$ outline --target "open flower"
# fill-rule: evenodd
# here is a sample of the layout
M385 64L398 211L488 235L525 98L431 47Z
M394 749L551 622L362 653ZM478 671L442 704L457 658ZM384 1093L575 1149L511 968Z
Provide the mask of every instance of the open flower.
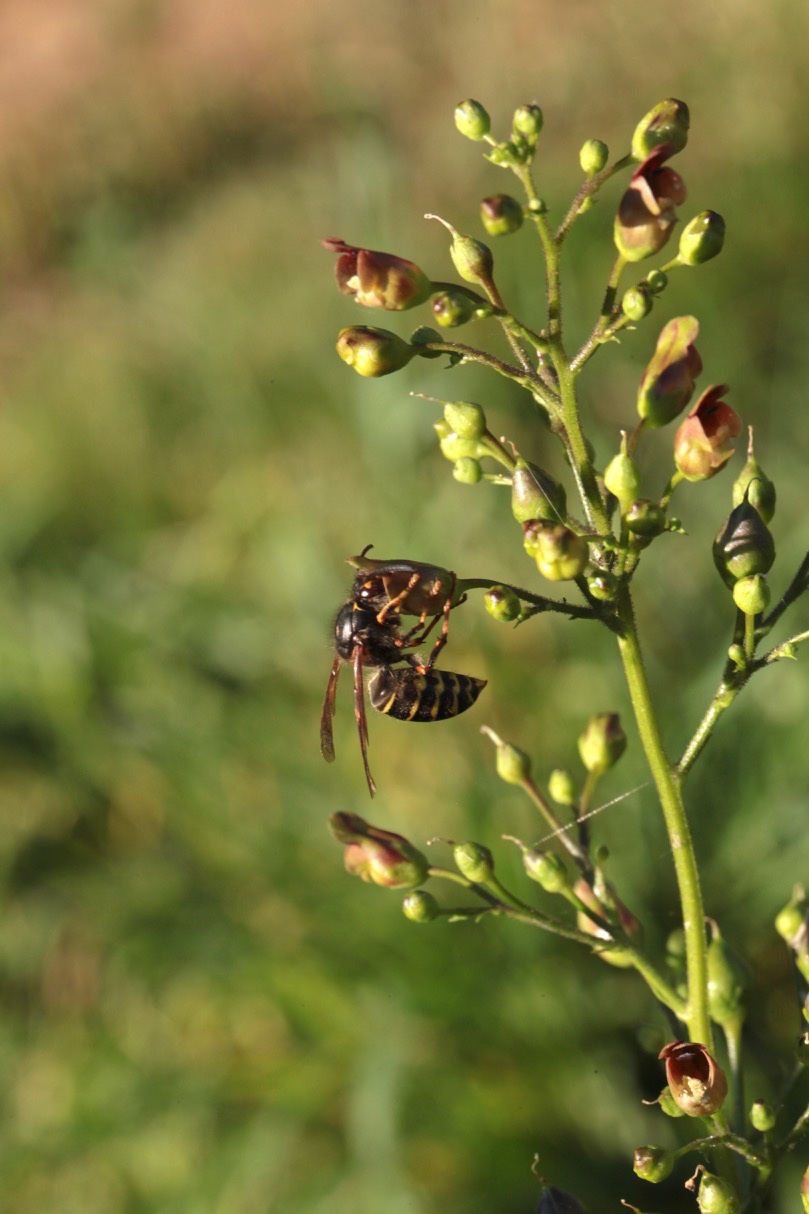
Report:
M391 889L411 889L426 881L429 866L426 857L403 836L372 826L360 816L343 812L333 814L329 821L330 828L337 841L345 845L344 859L346 870L366 881Z
M738 414L727 403L720 399L728 389L726 385L713 385L703 393L694 407L679 427L674 440L674 457L677 467L686 479L693 481L705 480L714 476L732 456L734 449L732 442L741 432L742 424Z
M660 332L654 354L645 371L639 388L637 404L638 413L648 426L658 428L672 421L688 404L693 394L696 380L702 369L702 360L694 344L699 333L699 322L692 316L682 316L671 319Z
M677 219L675 208L686 200L686 187L680 175L664 163L674 152L672 144L661 144L652 151L633 173L630 183L620 202L614 225L614 239L619 252L629 262L639 261L659 251L668 241Z
M416 264L398 256L348 245L339 238L328 238L320 241L325 249L339 254L336 266L336 280L341 292L355 296L356 301L366 307L397 311L409 309L424 302L431 295L432 283Z
M666 1077L672 1096L678 1107L688 1116L710 1116L718 1110L726 1097L728 1088L726 1076L703 1044L676 1041L668 1044L661 1050L659 1057L665 1061Z

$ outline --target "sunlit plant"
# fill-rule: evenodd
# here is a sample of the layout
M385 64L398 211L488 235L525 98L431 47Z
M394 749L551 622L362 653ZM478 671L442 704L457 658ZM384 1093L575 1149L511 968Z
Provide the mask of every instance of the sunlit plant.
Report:
M750 433L745 466L732 485L732 509L713 542L713 560L728 592L733 629L717 688L681 755L672 757L663 747L660 714L647 682L632 591L649 545L685 543L671 504L675 495L724 471L743 429L723 383L696 388L703 371L697 318L686 314L665 321L638 388L636 406L608 453L596 457L577 398L577 380L602 348L647 320L666 290L670 275L712 260L723 248L724 222L715 211L702 210L682 227L676 252L666 256L687 191L672 162L687 146L689 115L685 103L670 98L657 104L634 129L629 152L613 160L605 143L589 139L579 152L583 179L566 212L554 224L535 184L533 169L544 120L537 104L519 106L506 139L492 136L490 116L478 101L464 100L454 112L458 132L487 146L486 159L515 175L524 202L507 193L490 194L480 205L484 233L503 238L528 224L536 233L545 271L546 315L538 322L515 315L501 295L489 246L433 214L447 231L458 282L435 281L409 260L331 239L322 243L337 256L337 286L363 306L393 313L429 304L436 329L422 325L406 339L383 327L355 324L340 331L336 350L346 364L365 377L387 376L419 358L478 364L524 389L564 451L570 484L562 486L541 467L538 455L492 433L480 403L448 400L435 427L439 448L460 484L510 488L515 543L525 549L527 568L579 598L560 598L418 563L353 560L358 570L351 596L340 613L337 653L324 714L325 753L332 758L330 727L337 673L343 660L354 666L355 708L365 757L364 668L398 668L387 699L371 690L373 707L405 720L456 715L460 676L443 671L437 659L448 638L450 614L470 593L482 590L484 607L494 619L523 625L538 614L553 612L606 629L613 638L668 837L679 899L680 924L664 959L646 952L640 925L605 872L606 854L591 842L593 801L600 778L621 759L627 740L617 713L594 713L577 742L583 773L556 770L542 783L527 752L485 727L500 778L521 788L542 816L553 843L538 845L506 837L521 850L525 873L546 895L539 904L503 885L491 847L468 840L453 846L454 869L436 866L408 840L347 813L332 818L350 872L383 887L405 890L404 911L416 923L501 916L552 932L641 977L676 1029L661 1051L660 1115L692 1118L696 1135L676 1151L652 1144L637 1147L633 1170L652 1185L667 1180L678 1157L695 1156L687 1200L704 1213L765 1210L774 1170L809 1131L809 1111L785 1125L783 1094L743 1107L744 969L706 912L687 810L688 779L718 721L755 674L797 653L809 630L769 646L771 630L809 587L809 555L790 576L772 608L768 576L777 554L769 527L775 508L775 487L758 462ZM622 171L630 175L613 220L615 256L593 327L578 349L569 349L563 319L562 247L607 182ZM793 953L800 980L809 987L809 918L804 890L796 887L774 926ZM674 423L670 478L662 487L645 484L636 456L641 444L657 443ZM511 353L508 360L442 333L486 319L499 323ZM543 1182L539 1210L581 1210L577 1198ZM439 902L433 888L442 881L462 893L460 902ZM441 637L427 660L414 651L437 626ZM809 1211L809 1168L799 1198ZM798 993L802 1015L809 1020L805 989ZM809 1052L809 1035L798 1044L801 1062ZM662 254L662 263L642 274L641 266ZM428 698L447 696L440 712Z

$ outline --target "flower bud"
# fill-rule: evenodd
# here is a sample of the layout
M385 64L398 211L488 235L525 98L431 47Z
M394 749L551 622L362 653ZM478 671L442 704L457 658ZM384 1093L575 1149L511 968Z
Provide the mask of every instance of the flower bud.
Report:
M535 104L523 104L514 112L512 126L513 132L522 137L532 149L536 144L544 123L544 118L541 108Z
M673 1170L675 1159L674 1153L660 1146L648 1145L634 1149L633 1170L638 1177L650 1183L658 1183L668 1178Z
M523 849L523 862L527 875L549 893L558 893L570 888L570 879L564 862L560 856L555 853L543 852L536 849L527 849Z
M679 173L663 164L671 154L670 148L664 145L656 148L634 172L628 188L620 201L614 224L614 242L621 256L627 261L633 263L644 259L659 251L669 240L677 219L675 207L686 200L686 187Z
M643 320L652 310L653 302L650 294L643 284L639 284L624 291L621 302L621 310L628 320L637 323Z
M776 1115L774 1109L768 1102L761 1100L757 1100L752 1105L750 1111L750 1121L753 1128L760 1133L769 1133L775 1128L776 1122Z
M689 107L683 102L673 98L667 98L654 106L638 124L633 134L631 146L632 157L637 161L644 161L653 149L662 144L669 145L669 155L679 152L686 146L690 121Z
M680 235L678 258L681 264L693 266L707 262L719 254L723 247L725 235L725 222L722 216L712 210L705 210L691 220L685 227Z
M340 331L336 345L337 352L342 360L359 374L365 377L378 377L397 371L408 364L416 352L410 345L389 330L368 326L350 326Z
M500 236L510 234L517 231L522 226L524 217L523 208L519 201L510 195L501 193L483 199L480 205L481 221L487 233L492 236Z
M700 1214L737 1214L741 1209L740 1201L732 1184L726 1179L703 1170L700 1180L697 1196L697 1204Z
M710 479L721 469L734 453L732 441L741 431L741 421L737 413L720 398L727 390L727 385L715 385L706 390L677 430L674 440L674 458L676 466L685 478L691 481Z
M468 457L461 457L454 462L452 473L455 480L462 484L466 484L473 485L479 483L483 478L483 470L481 464L476 458Z
M491 307L482 300L478 301L461 291L445 290L435 295L431 304L431 308L435 321L443 328L452 328L461 326L474 318L481 318L491 311Z
M510 588L500 585L496 585L484 594L484 606L488 613L496 620L509 623L518 619L521 614L522 606L518 597Z
M432 283L415 263L391 254L351 246L336 237L320 241L324 248L340 254L336 266L337 285L343 293L353 295L357 302L367 307L398 311L408 309L424 302L431 295Z
M668 1086L663 1088L657 1100L657 1103L661 1111L667 1116L676 1119L685 1116L684 1112L676 1103Z
M442 455L453 463L460 459L467 458L478 459L482 453L479 440L462 437L452 430L447 422L443 419L435 423L433 427L438 435L440 448Z
M344 863L347 871L365 881L393 889L411 888L422 884L428 876L429 862L405 837L372 826L359 816L347 813L335 813L329 820L330 829L337 840L345 845Z
M462 438L479 440L485 433L487 426L485 413L481 406L473 402L450 402L445 405L444 412L445 421L456 434Z
M733 585L732 592L734 602L738 609L746 615L755 616L765 611L770 601L770 589L765 576L761 574L754 574L737 580Z
M438 902L432 894L423 890L415 890L407 895L403 901L403 910L406 917L415 923L424 923L432 921L439 917L441 912Z
M624 436L622 440L622 450L615 455L604 470L603 480L607 490L617 498L622 513L626 511L638 496L641 481L639 469L634 459L626 453L626 441Z
M802 886L798 885L794 888L790 900L776 915L774 925L777 932L790 946L802 930L807 916L808 907L805 892Z
M618 586L618 580L611 572L606 570L597 569L586 575L587 587L592 598L600 602L610 602L615 598Z
M740 578L759 573L767 573L775 560L775 547L772 535L756 510L746 499L739 506L734 508L713 541L713 554L715 565L726 584L731 587Z
M457 868L466 879L475 883L484 883L494 874L494 863L491 851L483 845L471 841L458 844L453 848L453 855Z
M606 166L609 154L608 146L599 139L589 139L583 144L579 154L580 166L588 177L594 176Z
M753 446L753 430L750 426L749 432L748 457L744 467L733 485L732 496L733 505L738 507L745 498L757 511L765 523L769 523L774 515L776 504L776 487L764 472L755 456Z
M517 521L523 523L533 519L544 519L557 521L566 515L566 494L563 486L547 473L536 465L519 460L512 476L512 513Z
M727 1080L724 1073L702 1043L676 1041L666 1045L658 1056L665 1061L666 1078L674 1100L687 1116L710 1116L720 1108L727 1094Z
M640 384L637 405L639 416L650 426L656 428L671 422L689 403L695 387L695 380L702 370L702 361L694 345L699 331L699 322L691 316L673 318L664 326L658 338L655 352L647 367Z
M715 925L712 929L712 937L707 949L708 1009L712 1019L723 1027L739 1026L743 1018L743 996L746 983L746 971L741 958L727 943Z
M458 104L455 109L454 118L457 130L464 136L474 141L480 141L488 135L491 126L489 114L480 102L472 99L468 99Z
M548 782L548 791L550 796L557 804L570 807L576 803L576 785L570 772L562 769L556 769L551 772Z
M668 275L663 271L659 269L653 269L648 272L645 279L647 287L652 294L656 296L662 293L668 285Z
M634 535L649 540L661 534L666 528L666 517L664 509L658 503L643 499L638 499L631 503L623 516L624 525Z
M624 753L627 745L627 738L620 723L620 719L618 713L602 713L591 716L578 740L578 750L585 769L591 774L602 775L612 768Z
M523 522L523 543L527 552L534 557L539 572L550 581L573 580L582 574L589 559L589 550L586 540L563 524L553 523L547 520L535 519Z
M463 280L487 287L491 284L493 265L493 257L490 249L483 243L460 233L450 224L437 215L427 214L425 218L438 220L452 235L452 243L450 249L450 255L456 270Z
M496 770L499 777L508 783L517 784L522 784L530 777L531 765L530 757L523 751L509 743L504 742L494 731L487 726L483 726L481 730L494 744L496 748Z

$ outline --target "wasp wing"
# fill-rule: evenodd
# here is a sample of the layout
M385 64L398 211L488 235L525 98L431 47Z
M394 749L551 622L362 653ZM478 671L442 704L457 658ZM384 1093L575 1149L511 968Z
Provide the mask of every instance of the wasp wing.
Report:
M330 762L334 761L335 755L333 739L333 721L335 710L335 697L339 673L342 662L339 655L335 656L327 686L321 717L320 732L321 753L326 761Z

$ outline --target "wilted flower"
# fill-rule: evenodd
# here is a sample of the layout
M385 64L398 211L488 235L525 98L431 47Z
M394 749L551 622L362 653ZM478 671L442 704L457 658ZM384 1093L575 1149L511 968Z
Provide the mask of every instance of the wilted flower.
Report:
M660 332L654 354L647 367L640 384L637 405L639 415L650 427L661 427L674 419L689 403L695 387L695 381L702 369L702 361L694 343L699 333L699 322L692 316L682 316L671 319Z
M346 294L353 295L357 302L367 307L398 311L409 309L422 303L431 295L432 283L416 264L398 256L348 245L339 238L329 238L320 241L325 249L339 254L336 266L336 278L339 289Z
M656 147L638 167L633 174L628 188L620 201L614 224L614 239L619 252L629 262L639 261L659 251L668 241L676 221L675 207L686 200L686 187L679 173L663 164L674 151L670 144L664 144Z
M427 859L403 836L372 826L357 814L335 813L329 820L330 829L337 840L345 845L344 863L347 871L365 881L393 889L411 889L423 883L428 874L429 865Z
M680 426L674 438L674 459L679 470L689 481L697 481L711 478L721 469L734 453L732 442L741 432L742 424L738 414L726 403L720 399L728 389L726 385L714 385L706 390Z
M720 1108L727 1094L728 1086L726 1076L703 1044L676 1041L666 1045L658 1056L665 1061L666 1077L671 1093L678 1106L687 1116L709 1116Z

